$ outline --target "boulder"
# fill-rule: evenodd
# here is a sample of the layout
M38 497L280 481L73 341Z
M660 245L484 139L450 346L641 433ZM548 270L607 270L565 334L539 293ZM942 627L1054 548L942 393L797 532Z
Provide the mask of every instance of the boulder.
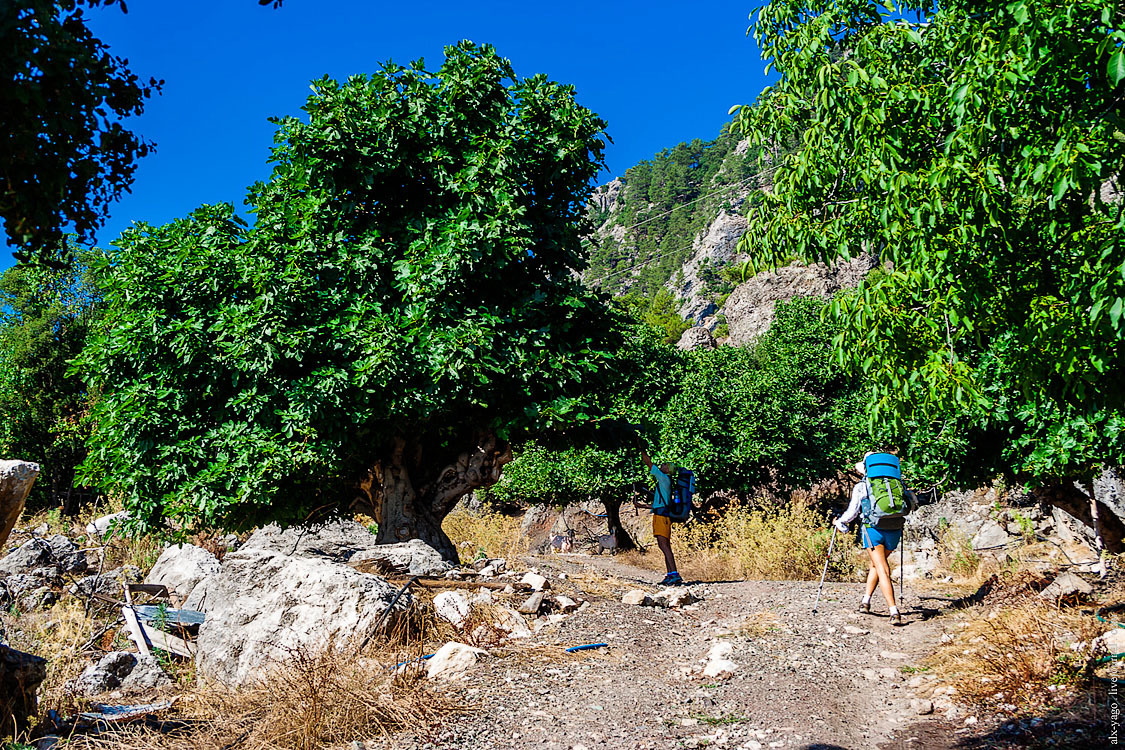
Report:
M579 605L575 600L565 596L559 595L552 598L554 606L562 613L568 613L577 610Z
M93 537L103 537L115 529L130 518L128 510L115 513L99 517L86 525L87 534Z
M1115 627L1108 630L1096 639L1096 643L1104 647L1107 653L1111 655L1125 653L1125 628Z
M435 596L433 602L437 615L457 628L461 628L470 614L471 605L463 593L452 591L446 591Z
M454 566L442 559L441 554L435 549L419 539L413 539L402 543L376 545L356 553L349 561L353 566L362 563L369 565L380 563L382 568L389 572L398 572L411 575L442 576Z
M23 510L27 496L39 472L39 464L14 460L2 460L0 464L0 555L6 548L8 538Z
M653 599L648 593L640 589L633 589L626 593L622 598L622 603L627 605L642 606L653 606Z
M911 700L911 709L916 715L923 716L932 714L934 711L934 705L932 701L925 699L915 698Z
M1002 547L1012 541L1012 537L1005 528L993 520L989 519L982 522L977 528L976 532L972 537L971 543L974 550L990 549Z
M521 638L530 637L532 633L526 622L517 611L506 606L493 610L496 618L494 624L497 628L507 633L509 638Z
M328 544L309 537L281 539L282 535L272 532L266 544L252 538L236 552L227 555L219 571L194 589L186 606L206 611L208 617L199 630L197 667L203 675L234 687L265 677L269 672L294 654L314 654L330 646L340 649L359 646L374 634L384 611L389 607L398 590L379 576L358 572L337 559L353 555L343 538ZM401 598L396 606L401 611L408 605Z
M293 526L284 529L274 523L257 530L242 546L239 551L257 550L278 552L284 555L327 558L339 562L347 562L359 552L378 547L375 536L364 526L352 520L337 519L325 523L307 526Z
M29 720L34 721L37 714L37 689L46 676L47 660L40 657L21 652L0 643L0 737L9 736L28 729Z
M693 326L685 330L677 344L677 348L681 350L690 350L699 349L710 350L716 348L716 343L712 334L707 328L700 326Z
M676 608L696 602L698 599L688 588L667 588L652 596L653 605L669 608Z
M14 605L20 612L29 612L42 607L49 607L57 601L57 597L44 578L25 574L13 574L0 579L0 605L6 609Z
M171 684L171 680L153 656L143 656L129 652L119 651L109 653L96 663L88 666L74 684L74 691L90 698L115 689L138 690L147 690Z
M1040 592L1039 596L1053 602L1068 597L1089 595L1093 589L1091 585L1079 576L1069 572L1063 572L1049 585Z
M596 540L607 535L607 508L602 502L586 501L571 503L561 509L547 505L532 505L524 514L520 527L520 536L527 541L529 550L533 552L577 552L588 546L583 540ZM631 511L627 513L621 511L619 519L624 530L634 540L641 539L651 532L651 513L645 509L636 514ZM603 549L608 546L599 544Z
M122 581L119 580L114 572L98 574L82 578L68 588L69 593L84 597L89 597L95 594L99 594L120 599L122 592Z
M30 540L0 560L0 574L11 574L20 573L36 575L44 575L52 569L60 573L85 572L87 565L85 553L79 549L64 535L55 535L45 539L36 538Z
M431 679L451 679L461 676L481 659L488 656L487 651L456 642L448 642L439 649L427 663L427 677Z
M162 553L145 579L145 583L163 585L181 597L187 598L202 580L219 572L221 566L218 558L203 548L189 544L168 546Z
M539 591L550 588L549 582L544 576L531 572L527 572L519 582L523 585L528 586L535 591Z

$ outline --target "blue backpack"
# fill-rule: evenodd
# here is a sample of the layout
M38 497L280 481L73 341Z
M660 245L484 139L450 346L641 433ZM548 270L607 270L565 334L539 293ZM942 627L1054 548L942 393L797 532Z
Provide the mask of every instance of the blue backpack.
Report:
M695 490L694 473L684 468L678 468L672 484L672 496L670 504L657 506L654 499L653 510L654 514L668 517L671 522L678 523L683 523L689 520L693 509L692 498Z
M882 530L901 530L905 524L905 517L910 511L906 491L901 476L900 460L892 454L876 453L868 456L864 459L867 492L862 504L862 513L863 521L867 526Z

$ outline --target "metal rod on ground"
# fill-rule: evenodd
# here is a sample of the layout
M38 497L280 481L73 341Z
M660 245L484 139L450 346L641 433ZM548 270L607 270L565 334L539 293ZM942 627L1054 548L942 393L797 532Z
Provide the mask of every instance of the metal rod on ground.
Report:
M830 544L823 570L816 598L812 612L816 613L824 583L826 576L827 570L833 550L837 529L835 525L833 525L833 532L831 537Z

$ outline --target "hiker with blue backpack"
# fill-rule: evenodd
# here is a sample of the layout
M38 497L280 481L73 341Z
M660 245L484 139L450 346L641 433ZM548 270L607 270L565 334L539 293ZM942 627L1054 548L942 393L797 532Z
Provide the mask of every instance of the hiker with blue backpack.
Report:
M889 608L892 625L904 625L896 600L887 557L901 545L906 516L917 504L914 494L903 485L899 459L891 453L869 452L854 467L864 479L853 487L849 508L833 523L838 531L847 534L850 523L858 517L862 519L861 534L862 545L869 552L870 562L865 593L859 609L866 613L871 613L871 599L877 584Z
M663 554L668 575L659 583L667 586L680 585L684 583L678 572L670 541L672 522L685 522L691 514L691 494L694 490L694 475L690 471L679 469L671 462L665 462L657 466L638 441L641 457L656 482L651 506L653 523L653 534L657 545Z

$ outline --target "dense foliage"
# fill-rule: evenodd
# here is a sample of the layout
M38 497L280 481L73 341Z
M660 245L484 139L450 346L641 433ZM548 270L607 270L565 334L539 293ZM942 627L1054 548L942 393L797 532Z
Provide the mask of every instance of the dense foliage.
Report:
M55 260L65 231L73 231L86 240L104 221L104 212L132 183L137 160L150 152L152 145L121 125L120 119L141 114L146 100L163 85L158 80L141 81L127 66L127 61L115 56L87 29L84 8L115 4L116 0L9 0L0 4L0 171L0 213L9 242L17 248L20 259L37 257Z
M754 346L681 352L663 342L660 331L639 325L621 354L620 379L599 392L599 402L589 406L612 416L600 431L568 433L567 443L555 446L541 442L522 449L492 492L504 499L530 498L554 502L609 498L628 499L633 485L647 482L634 437L638 433L659 461L668 460L695 470L700 493L729 492L746 495L766 485L801 487L835 474L870 446L865 418L867 391L862 380L846 373L829 354L834 326L822 319L823 300L798 299L778 305L776 322Z
M69 371L69 362L80 354L89 331L100 315L98 300L89 272L90 253L78 250L73 266L66 270L52 270L40 265L18 265L6 270L0 278L0 456L40 463L41 471L28 502L33 506L56 504L72 510L86 497L74 484L75 470L85 456L84 441L88 428L84 419L90 400L81 377Z
M843 325L835 350L869 376L875 389L873 420L924 425L935 432L968 416L999 446L989 471L1012 469L1038 478L1087 472L1100 462L1125 462L1125 225L1121 197L1125 147L1122 117L1125 110L1125 7L1108 0L991 3L961 0L936 6L908 2L896 12L931 13L922 24L907 22L889 6L862 0L775 0L759 10L753 34L781 80L739 113L739 127L762 148L763 162L776 167L772 191L752 213L743 248L761 261L782 263L793 253L810 261L849 257L868 250L894 265L891 273L874 275L834 305Z
M581 244L589 186L602 163L602 121L575 102L573 89L539 75L520 80L493 49L465 43L449 48L439 71L387 64L376 75L317 81L302 118L279 119L270 180L253 187L248 200L257 219L248 227L226 206L207 207L163 227L141 226L122 235L119 253L99 267L107 321L83 354L82 365L93 386L103 389L86 470L108 488L120 491L145 528L161 525L164 518L242 527L266 519L299 520L324 507L347 507L357 496L376 507L383 534L431 534L463 492L495 481L507 436L568 418L616 344L604 302L585 290L575 274L585 268ZM485 444L498 446L482 465L472 462Z

